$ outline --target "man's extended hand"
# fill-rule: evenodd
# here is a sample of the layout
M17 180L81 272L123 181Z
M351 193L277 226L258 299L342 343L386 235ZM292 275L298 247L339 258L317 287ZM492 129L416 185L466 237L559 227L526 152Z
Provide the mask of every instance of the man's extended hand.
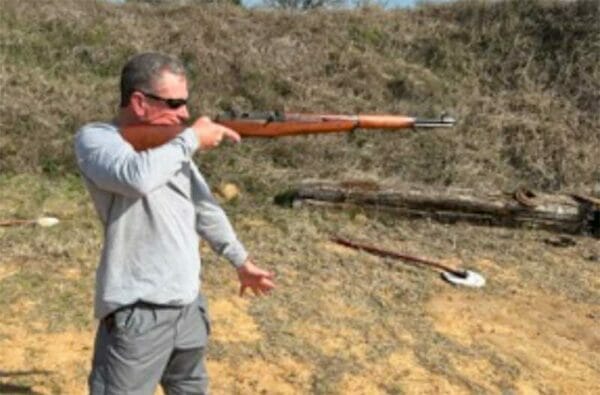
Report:
M191 127L196 133L201 150L209 150L217 147L221 143L223 139L227 139L237 143L241 140L240 134L222 125L213 122L207 117L202 117L197 119Z
M240 281L240 296L243 296L246 288L251 288L255 295L259 296L268 293L275 288L274 279L274 273L263 270L257 266L248 258L245 263L237 269L239 281Z

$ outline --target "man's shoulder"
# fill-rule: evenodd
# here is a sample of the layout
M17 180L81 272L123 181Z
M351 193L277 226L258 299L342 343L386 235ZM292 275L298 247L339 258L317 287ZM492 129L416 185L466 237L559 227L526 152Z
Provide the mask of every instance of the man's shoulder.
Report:
M120 134L118 127L114 124L103 122L93 122L84 125L78 129L73 143L76 156L80 160L104 153L108 153L115 154L125 148L127 144Z
M91 122L79 127L75 136L75 144L81 144L98 143L103 141L106 142L112 139L109 137L115 137L119 136L119 128L114 124L106 122Z
M106 122L90 122L80 127L77 132L77 135L93 133L106 132L118 133L118 129L116 125L112 123Z

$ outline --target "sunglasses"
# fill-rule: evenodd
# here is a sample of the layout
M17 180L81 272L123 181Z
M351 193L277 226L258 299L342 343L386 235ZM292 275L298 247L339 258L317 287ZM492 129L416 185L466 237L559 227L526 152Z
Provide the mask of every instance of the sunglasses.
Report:
M141 91L139 92L143 94L143 95L154 100L163 102L164 103L171 109L177 109L187 104L187 99L179 99L165 98L149 93Z

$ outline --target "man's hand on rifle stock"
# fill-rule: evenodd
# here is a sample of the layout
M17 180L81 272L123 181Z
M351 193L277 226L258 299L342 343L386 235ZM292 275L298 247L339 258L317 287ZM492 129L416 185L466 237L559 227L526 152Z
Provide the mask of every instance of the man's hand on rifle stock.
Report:
M213 122L207 117L199 117L191 127L196 133L200 146L200 150L208 150L216 148L221 143L223 139L227 139L237 143L241 140L240 134L222 125Z

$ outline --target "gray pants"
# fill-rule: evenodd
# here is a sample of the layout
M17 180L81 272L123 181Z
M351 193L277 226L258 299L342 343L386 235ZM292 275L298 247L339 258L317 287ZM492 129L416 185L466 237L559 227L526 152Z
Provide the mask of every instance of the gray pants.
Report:
M160 306L143 303L138 303L118 310L100 321L96 337L92 369L89 379L90 395L153 395L160 382L167 395L192 394L207 394L208 379L204 363L204 355L210 330L204 298L200 297L190 305L179 307Z

